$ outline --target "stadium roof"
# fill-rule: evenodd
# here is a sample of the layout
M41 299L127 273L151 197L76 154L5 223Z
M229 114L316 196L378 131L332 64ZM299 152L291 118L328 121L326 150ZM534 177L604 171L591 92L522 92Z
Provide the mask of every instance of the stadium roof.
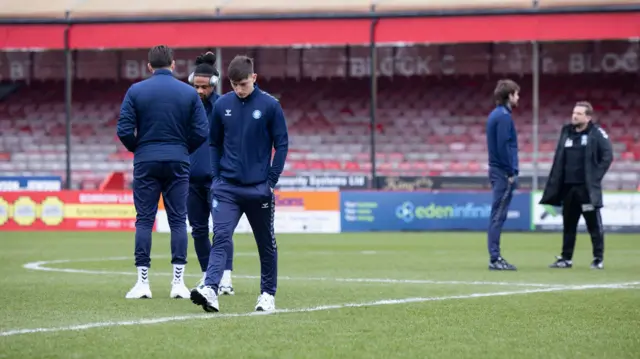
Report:
M532 0L192 0L185 2L170 0L6 0L0 10L0 49L8 50L81 49L109 49L144 48L161 43L177 48L257 46L328 46L380 44L468 43L634 39L640 38L640 0L538 0L534 9ZM375 4L375 14L369 8ZM67 10L71 16L65 18Z
M426 12L486 10L533 10L535 2L537 9L549 9L580 6L597 7L608 7L626 5L640 5L640 0L192 0L183 2L172 0L39 0L19 1L4 1L0 11L0 18L53 18L64 19L67 11L72 18L160 16L166 15L179 16L230 15L247 15L318 14L348 14L369 13L373 7L377 13L400 12Z

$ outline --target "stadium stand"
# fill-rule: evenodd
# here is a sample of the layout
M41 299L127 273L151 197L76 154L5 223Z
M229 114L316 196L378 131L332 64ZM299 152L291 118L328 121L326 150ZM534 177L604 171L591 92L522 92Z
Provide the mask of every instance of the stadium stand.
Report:
M482 175L486 170L486 160L483 124L491 104L489 96L495 79L484 75L462 75L451 77L433 77L417 76L383 79L380 84L377 135L378 169L382 175ZM289 79L273 78L259 82L263 88L278 94L287 112L292 139L292 151L287 169L288 173L323 172L369 173L370 169L367 80L344 78ZM573 103L582 98L593 98L602 123L616 140L616 163L608 178L612 186L628 188L636 185L638 181L640 150L638 143L640 123L640 88L636 76L619 75L601 76L558 75L545 78L541 100L544 105L540 113L540 171L548 171L559 125L567 120ZM10 161L0 163L2 173L51 172L62 174L65 163L64 151L65 135L63 94L52 80L21 87L0 104L2 139L0 151L10 153ZM114 129L122 95L131 82L94 79L74 82L73 136L73 168L76 179L88 186L102 179L112 171L128 171L131 167L130 157L114 138ZM528 76L519 79L523 87L523 100L517 116L523 150L523 174L532 174L531 102L526 90L532 87Z
M531 50L529 44L476 44L391 46L378 48L379 81L377 121L375 126L377 169L380 175L404 175L481 176L487 173L483 123L492 105L490 96L496 80L501 77L512 77L523 87L521 105L516 114L522 150L522 175L531 175L534 171L532 108ZM369 48L360 46L323 48L264 48L222 49L223 68L236 53L246 53L256 58L261 87L277 95L285 108L292 137L290 154L285 174L326 173L370 173L369 72ZM538 167L540 175L548 172L560 125L568 120L574 101L587 99L595 104L598 119L615 140L616 160L604 183L610 189L635 189L640 181L640 78L638 42L630 41L583 41L579 42L542 44L539 126ZM61 51L0 53L0 132L0 172L9 175L65 174L64 56ZM131 156L115 140L115 125L122 96L130 84L146 76L146 50L109 50L105 51L74 51L72 164L74 187L93 188L112 171L131 171ZM366 0L338 1L208 1L198 0L183 4L160 0L150 9L145 2L117 0L73 2L57 0L24 4L12 2L0 9L0 17L28 16L63 17L66 9L75 17L210 13L233 14L340 11L368 11L373 2ZM532 6L531 0L458 1L402 1L375 1L376 9L385 11L482 8L523 8ZM186 79L191 60L204 49L179 49L177 76ZM593 5L597 1L541 0L536 2L539 7ZM638 0L597 2L606 5L638 4Z

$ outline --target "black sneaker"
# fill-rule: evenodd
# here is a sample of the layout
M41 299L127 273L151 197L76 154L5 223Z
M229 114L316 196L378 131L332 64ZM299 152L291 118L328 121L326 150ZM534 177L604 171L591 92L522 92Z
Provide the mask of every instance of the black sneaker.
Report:
M504 258L500 257L498 259L494 261L490 261L489 266L489 270L493 270L504 271L504 270L511 271L516 271L517 269L515 266L507 262Z
M594 259L591 264L591 268L594 269L604 269L604 264L603 259L599 258L594 258Z
M572 268L572 260L569 260L565 259L561 256L557 256L555 262L549 265L550 268Z

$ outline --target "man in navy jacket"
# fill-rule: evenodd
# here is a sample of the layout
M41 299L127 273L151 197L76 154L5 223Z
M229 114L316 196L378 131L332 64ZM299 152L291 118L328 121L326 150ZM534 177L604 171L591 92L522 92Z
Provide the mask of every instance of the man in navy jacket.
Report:
M199 285L204 284L211 248L211 241L209 235L209 219L211 212L211 196L210 189L213 177L210 156L209 144L206 140L190 157L191 165L190 169L189 190L187 201L187 211L189 222L192 228L192 234L194 241L194 246L203 275ZM219 74L216 68L216 56L211 51L197 57L194 72L189 76L188 81L196 90L201 99L209 118L211 117L213 106L219 95L214 91L219 79ZM218 293L230 295L234 294L231 278L231 274L233 262L233 245L228 247L227 259L223 276Z
M520 88L513 80L499 80L494 91L494 97L497 105L488 118L486 126L486 132L489 160L489 177L493 192L493 201L488 236L488 249L490 257L489 270L516 270L516 267L509 263L501 256L500 243L502 228L507 217L509 206L513 196L513 192L517 186L517 177L519 172L518 163L518 140L514 122L512 118L512 111L518 104Z
M126 299L151 298L148 274L150 265L151 235L157 212L159 199L162 193L171 231L171 244L173 271L173 278L170 296L174 298L189 298L190 294L184 283L184 272L186 261L188 239L186 227L186 202L189 186L189 155L206 141L208 126L205 109L196 91L190 86L176 79L172 74L175 64L171 48L161 45L150 49L148 56L148 68L154 74L149 78L132 85L128 90L123 101L117 127L117 134L123 145L134 154L133 187L134 204L136 209L135 264L138 270L138 282L126 295Z
M252 228L257 245L261 264L261 293L255 307L256 311L275 311L275 298L277 283L277 269L278 257L274 226L275 200L273 190L283 170L288 150L288 132L282 108L278 100L255 86L256 77L252 59L245 56L236 56L229 65L228 76L234 91L223 95L214 105L210 130L211 159L213 172L213 202L214 240L204 286L196 287L191 293L191 298L194 303L203 307L205 311L219 311L217 292L226 260L228 247L233 245L230 239L241 217L245 213ZM272 148L276 153L272 160Z

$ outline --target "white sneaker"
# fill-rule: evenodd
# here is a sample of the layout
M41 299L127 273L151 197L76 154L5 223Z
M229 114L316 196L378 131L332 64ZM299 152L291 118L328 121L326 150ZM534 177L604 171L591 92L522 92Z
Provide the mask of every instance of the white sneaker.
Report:
M200 306L207 312L218 312L219 308L218 297L215 292L211 287L205 286L199 286L191 291L190 296L191 301L195 304Z
M148 298L148 299L152 298L152 294L151 292L149 283L137 282L133 288L126 294L125 298L128 299L139 299Z
M177 265L173 264L173 271L172 288L170 293L170 297L173 298L186 299L190 298L190 292L184 283L185 265Z
M270 312L275 311L275 297L265 292L261 294L258 298L255 310L258 311Z
M233 287L229 285L220 285L218 291L218 295L234 295L235 293Z
M233 290L233 284L231 284L231 271L227 269L225 269L225 270L222 274L222 279L220 279L220 284L218 287L218 295L232 295L236 294Z
M195 288L202 286L206 285L205 284L206 275L206 271L201 278L196 285Z
M181 299L189 299L190 297L190 292L189 290L184 283L185 282L173 282L172 284L172 288L170 293L170 297L172 298Z

